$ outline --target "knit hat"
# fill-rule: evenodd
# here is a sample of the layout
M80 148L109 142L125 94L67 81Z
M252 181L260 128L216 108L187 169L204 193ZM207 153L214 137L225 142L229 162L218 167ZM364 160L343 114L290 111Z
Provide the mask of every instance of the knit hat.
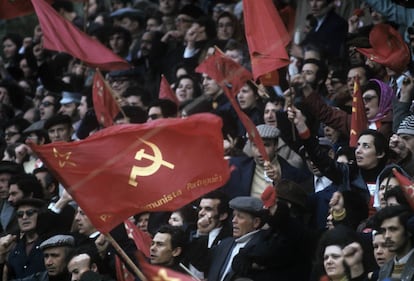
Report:
M398 135L403 134L414 135L414 115L409 115L402 120L398 128L397 133Z
M75 240L73 236L67 235L55 235L41 243L40 245L40 249L43 250L54 247L73 247L75 244Z
M271 126L263 124L261 124L256 127L258 131L261 138L265 138L272 139L277 138L280 134L280 132L278 128Z

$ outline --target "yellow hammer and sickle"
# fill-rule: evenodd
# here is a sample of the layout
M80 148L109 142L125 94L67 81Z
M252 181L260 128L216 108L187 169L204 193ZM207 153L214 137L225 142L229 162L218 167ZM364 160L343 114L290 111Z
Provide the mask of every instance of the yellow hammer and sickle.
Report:
M136 176L149 176L157 172L162 165L170 169L174 169L174 164L170 163L162 159L162 154L159 148L153 143L140 139L140 140L151 148L153 152L153 155L145 153L145 149L141 149L135 154L135 159L139 161L145 159L151 160L154 163L146 167L133 166L130 175L129 184L135 187L139 184L136 180Z

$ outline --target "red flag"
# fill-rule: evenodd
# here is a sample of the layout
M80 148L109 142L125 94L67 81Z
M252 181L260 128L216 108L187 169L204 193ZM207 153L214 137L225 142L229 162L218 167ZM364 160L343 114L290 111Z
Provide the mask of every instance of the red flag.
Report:
M130 68L129 64L99 42L81 31L77 28L69 21L60 16L48 3L43 0L31 0L37 14L43 34L43 44L44 48L67 53L83 61L91 67L98 67L103 70L117 70Z
M408 178L402 174L395 168L393 168L392 171L395 176L399 182L402 189L407 200L410 205L411 209L413 209L414 211L414 183Z
M189 275L184 274L165 267L158 266L149 264L142 256L138 253L137 257L144 275L146 276L148 280L171 281L194 281L194 279Z
M133 281L135 280L135 276L127 269L124 262L122 262L118 255L115 255L115 265L117 281Z
M354 83L354 89L352 105L351 127L350 134L349 147L356 147L357 145L359 134L368 127L368 122L365 111L365 107L363 102L361 89L360 86L359 79L357 76Z
M245 28L245 33L249 49L252 66L253 75L255 80L263 76L287 65L290 63L289 57L286 50L286 46L290 43L291 37L288 33L272 1L273 0L243 0L243 5Z
M263 142L254 124L251 120L241 109L235 98L236 95L246 82L252 78L250 73L244 67L216 51L216 52L205 60L196 68L196 72L205 73L219 84L223 89L225 93L236 112L239 118L245 127L250 139L256 144L264 160L269 160L268 156L264 147Z
M163 74L161 77L161 79L159 93L159 99L167 99L172 101L178 106L179 106L179 102L176 96L167 80Z
M201 196L225 184L230 177L228 162L223 158L224 152L221 129L223 121L216 115L205 113L191 116L185 119L172 118L156 120L146 124L131 124L111 126L96 133L83 140L69 143L61 142L38 146L31 144L33 150L63 185L90 219L95 227L103 233L107 233L114 227L133 215L141 212L164 211L172 211L178 209Z
M10 19L34 13L34 9L32 3L28 0L13 0L15 1L7 0L0 0L0 19ZM49 3L53 3L55 1L51 0L45 0Z
M103 77L100 71L97 68L93 81L93 92L92 90L93 98L93 104L96 115L98 120L100 124L106 127L113 125L113 121L116 116L120 111L118 104L114 98L112 92L112 90Z
M139 250L148 258L150 257L150 248L152 241L152 239L149 234L142 231L134 224L129 220L128 219L124 221L124 225L129 237L134 241L137 248Z

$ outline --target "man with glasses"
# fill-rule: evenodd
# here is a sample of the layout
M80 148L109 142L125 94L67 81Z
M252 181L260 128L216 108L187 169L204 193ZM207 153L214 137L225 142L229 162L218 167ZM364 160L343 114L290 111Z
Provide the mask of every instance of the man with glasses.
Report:
M39 226L38 222L40 209L44 206L44 201L39 199L25 198L16 202L15 206L19 229L19 235L8 234L0 239L0 264L6 264L7 268L8 280L19 278L23 278L28 276L45 270L45 266L43 262L43 254L39 246L42 240L40 237ZM1 266L1 270L5 267Z
M59 104L57 101L57 97L53 94L49 92L43 97L43 98L40 104L39 105L40 118L41 120L45 120L51 117L58 112L59 108Z

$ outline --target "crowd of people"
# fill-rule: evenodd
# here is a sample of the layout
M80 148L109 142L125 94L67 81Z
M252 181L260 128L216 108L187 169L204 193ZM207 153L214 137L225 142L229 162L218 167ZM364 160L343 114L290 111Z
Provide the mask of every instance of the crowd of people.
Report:
M128 123L140 124L163 118L183 118L198 113L207 112L221 116L224 154L232 168L230 179L225 185L172 212L139 213L129 219L152 244L139 251L149 252L147 262L181 272L196 280L220 281L239 280L333 280L414 280L414 200L411 187L405 182L414 179L414 4L401 0L271 0L292 39L286 50L290 58L290 64L278 70L279 81L276 85L262 84L263 80L247 81L236 95L239 106L255 125L264 145L265 155L247 135L245 128L220 85L206 73L196 73L196 67L215 52L219 52L251 71L251 65L243 15L243 2L252 0L89 0L82 4L63 0L54 0L52 6L60 15L129 63L130 69L102 72L121 110L113 121L113 127ZM56 142L74 142L82 140L104 128L94 110L92 94L95 69L68 54L44 49L41 25L36 25L27 37L8 30L3 38L0 60L0 175L0 269L2 280L124 280L118 261L124 259L109 238L97 229L49 168L31 150L28 141L41 145ZM122 224L111 231L111 235L138 267L137 248ZM359 88L362 99L365 131L354 131L356 92ZM159 98L162 75L170 84L176 99Z

